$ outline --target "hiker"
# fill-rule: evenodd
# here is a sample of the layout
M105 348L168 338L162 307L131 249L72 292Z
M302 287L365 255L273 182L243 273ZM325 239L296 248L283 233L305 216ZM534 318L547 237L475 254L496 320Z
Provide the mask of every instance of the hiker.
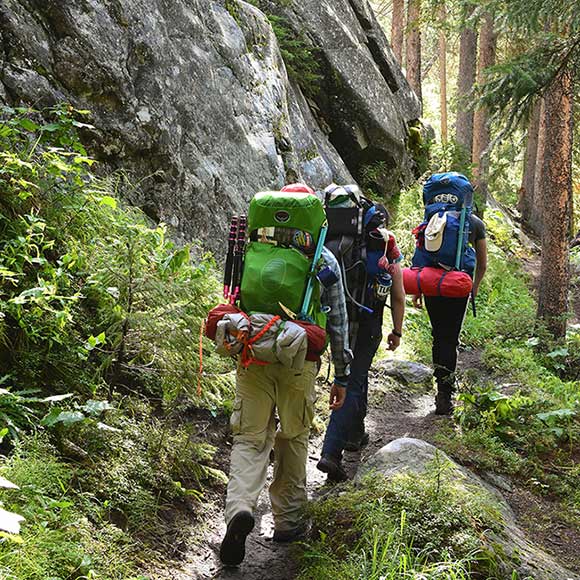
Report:
M290 542L300 538L308 530L302 511L307 501L306 472L309 431L314 414L315 384L321 353L326 345L326 332L322 330L323 340L314 357L302 356L302 370L281 362L265 363L259 360L244 360L244 353L250 349L242 350L236 374L236 394L232 418L233 444L225 510L227 529L220 548L220 559L225 566L239 565L245 557L245 541L254 526L254 512L258 498L266 482L270 451L274 449L275 460L273 481L269 489L274 519L273 541ZM330 391L329 409L338 410L345 400L349 364L352 358L348 342L348 320L340 270L333 254L323 247L326 230L326 218L323 206L312 189L302 183L284 187L282 192L257 194L251 202L247 225L250 242L245 250L240 303L241 311L274 314L284 319L284 328L299 324L300 316L291 317L300 311L302 298L313 288L311 304L306 306L306 296L302 306L315 324L306 325L308 330L327 328L335 375ZM276 412L279 422L277 430L275 420ZM301 276L295 273L305 267ZM233 281L228 287L237 286Z
M343 450L356 451L368 443L369 437L364 425L368 403L368 380L369 370L382 338L383 315L387 296L390 292L392 329L387 338L389 350L397 350L401 340L405 306L405 300L400 263L403 257L397 246L394 235L387 230L389 215L385 207L371 202L363 197L356 185L340 186L333 184L325 190L327 216L329 221L329 231L327 245L337 256L342 267L348 306L351 340L354 356L350 369L346 400L342 408L333 410L325 436L321 456L317 468L328 475L329 481L342 481L348 478L342 466ZM357 219L362 219L360 228Z
M487 254L486 231L483 221L472 213L473 186L464 175L453 172L432 175L426 182L423 189L423 199L425 207L425 221L414 231L417 237L417 246L412 264L426 275L428 270L442 272L438 279L435 274L432 291L429 277L425 277L422 286L413 292L413 305L421 309L424 303L431 323L433 340L432 353L437 390L435 401L435 414L448 415L452 413L459 338L470 297L474 301L487 268ZM405 270L405 287L407 291L407 274ZM463 214L464 228L460 227ZM468 285L463 287L464 279Z

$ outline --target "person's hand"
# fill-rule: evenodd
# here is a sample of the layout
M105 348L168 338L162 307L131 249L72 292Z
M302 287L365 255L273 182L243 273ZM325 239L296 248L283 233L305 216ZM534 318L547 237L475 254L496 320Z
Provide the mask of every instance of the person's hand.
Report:
M346 387L340 385L336 383L333 383L330 390L329 405L330 410L336 410L340 409L343 405L346 397Z
M423 307L423 303L422 296L421 294L417 295L413 295L412 298L412 302L414 307L420 309L424 308Z
M400 345L401 337L400 337L396 335L391 332L388 336L387 341L388 341L388 345L387 349L392 351L396 350L399 346Z

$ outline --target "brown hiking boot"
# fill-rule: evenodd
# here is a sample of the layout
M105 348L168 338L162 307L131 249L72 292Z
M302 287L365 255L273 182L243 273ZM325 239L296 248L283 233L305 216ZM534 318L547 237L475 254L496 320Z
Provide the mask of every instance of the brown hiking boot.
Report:
M242 562L245 556L245 546L246 538L253 528L255 521L253 515L248 511L240 511L234 515L227 527L227 530L220 548L220 560L226 566L237 566Z

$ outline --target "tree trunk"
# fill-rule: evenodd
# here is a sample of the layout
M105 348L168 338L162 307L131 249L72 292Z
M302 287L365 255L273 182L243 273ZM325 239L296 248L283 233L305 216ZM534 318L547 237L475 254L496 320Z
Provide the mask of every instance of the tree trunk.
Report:
M490 141L489 113L485 107L481 107L474 113L474 131L472 160L474 165L474 171L480 199L484 204L487 197L487 168L489 153L487 151ZM478 83L483 83L485 79L485 70L495 63L496 37L494 30L494 17L488 13L485 17L480 33L479 46L479 60L477 76Z
M407 79L411 87L418 97L421 102L422 100L421 75L421 33L420 28L421 24L420 20L421 14L421 0L408 0L407 34L406 45L406 73Z
M538 151L538 142L541 108L541 101L537 101L533 108L528 127L526 150L524 160L523 175L518 204L518 208L522 217L522 223L530 227L531 220L534 201L534 185L536 169L536 162Z
M468 97L472 91L475 80L477 55L477 32L466 24L461 33L460 39L459 56L459 66L457 92L458 98L458 108L456 124L456 140L464 149L470 160L472 156L473 130L474 116L473 109L468 106L467 101ZM472 6L467 13L467 18L471 17L473 10Z
M391 44L395 57L401 66L403 62L403 53L404 31L405 23L404 0L393 0L391 36Z
M541 187L543 206L542 261L539 286L538 307L538 317L544 320L548 328L555 338L564 338L566 330L566 319L568 308L569 268L568 238L570 229L572 186L573 107L572 71L564 68L558 75L548 89L545 96L545 143Z
M539 110L539 120L536 155L535 167L533 185L533 194L529 222L529 227L536 235L541 236L543 231L543 193L542 189L546 139L546 115L545 100L542 98L538 106Z
M439 57L440 79L440 101L441 123L441 140L443 144L447 143L448 139L447 97L447 68L446 55L447 47L445 27L446 19L446 8L444 2L440 7L440 23L441 27L439 33Z

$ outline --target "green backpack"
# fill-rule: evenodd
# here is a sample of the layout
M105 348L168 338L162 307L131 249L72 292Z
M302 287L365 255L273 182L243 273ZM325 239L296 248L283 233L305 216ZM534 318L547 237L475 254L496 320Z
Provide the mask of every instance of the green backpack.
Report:
M247 228L249 240L245 251L241 284L241 308L248 314L258 312L289 317L291 312L299 318L306 318L325 329L327 316L321 311L319 283L316 276L326 231L326 215L321 201L313 194L288 192L263 192L255 195L250 204Z

